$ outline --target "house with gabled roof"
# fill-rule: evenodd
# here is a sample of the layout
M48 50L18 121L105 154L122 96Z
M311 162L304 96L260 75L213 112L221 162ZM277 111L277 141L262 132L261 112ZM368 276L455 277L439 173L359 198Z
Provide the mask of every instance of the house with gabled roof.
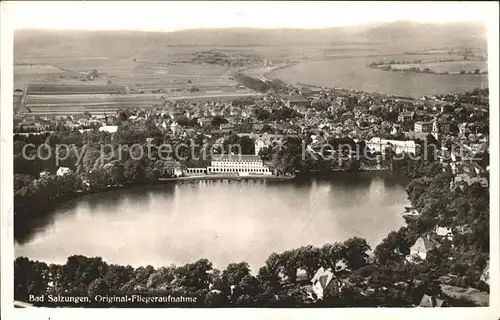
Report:
M486 266L481 276L480 280L489 285L489 277L490 279L489 272L489 261L488 261Z
M424 294L420 302L419 307L445 307L446 305L446 301L438 298L435 296L430 296L426 294Z
M428 236L422 236L418 238L414 244L410 249L410 253L408 257L407 258L408 261L412 261L415 257L419 257L420 259L425 260L428 252L429 251L435 248L439 247L439 243L433 240Z

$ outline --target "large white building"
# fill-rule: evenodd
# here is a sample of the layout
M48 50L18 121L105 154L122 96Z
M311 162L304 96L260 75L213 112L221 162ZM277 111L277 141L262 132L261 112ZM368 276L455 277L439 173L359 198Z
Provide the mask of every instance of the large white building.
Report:
M272 173L270 169L266 166L264 164L260 157L255 155L214 155L211 162L211 166L207 167L207 174L223 174L246 175L271 175Z
M399 141L401 140L390 140L382 139L377 137L373 137L373 138L365 143L367 147L370 151L375 152L385 153L386 148L390 148L394 150L397 154L405 152L406 153L411 153L416 154L417 146L413 140Z

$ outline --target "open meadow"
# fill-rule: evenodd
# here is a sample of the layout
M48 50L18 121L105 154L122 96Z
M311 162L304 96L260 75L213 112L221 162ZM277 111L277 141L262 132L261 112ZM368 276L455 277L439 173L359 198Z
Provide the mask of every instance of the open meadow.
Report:
M314 60L302 62L289 67L273 71L264 75L270 79L280 79L294 85L298 83L365 91L416 97L427 95L468 91L478 88L488 88L488 75L447 75L395 72L389 72L375 68L369 68L370 63L384 61L388 63L393 61L437 60L451 57L446 54L418 55L398 54L378 54L376 55L366 55L354 57L344 56L314 61Z
M410 64L405 64L391 65L392 69L401 70L412 68L418 68L422 70L428 68L432 71L438 73L458 73L461 71L469 72L473 72L477 69L481 72L488 71L487 61L480 61L476 60L470 61L460 60L462 61L433 62Z

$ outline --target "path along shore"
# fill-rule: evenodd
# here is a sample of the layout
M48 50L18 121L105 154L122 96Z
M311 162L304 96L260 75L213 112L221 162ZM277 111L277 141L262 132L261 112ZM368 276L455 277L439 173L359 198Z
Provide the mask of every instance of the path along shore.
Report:
M202 175L195 175L179 177L167 178L159 178L158 181L181 181L204 180L291 180L295 178L294 176L285 176L263 175L250 175L246 176L228 175L208 175L204 174Z

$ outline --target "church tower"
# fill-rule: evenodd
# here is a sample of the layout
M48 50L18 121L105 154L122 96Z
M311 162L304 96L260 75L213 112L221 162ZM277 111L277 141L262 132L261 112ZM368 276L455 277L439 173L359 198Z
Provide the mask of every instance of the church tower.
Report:
M433 122L432 129L432 134L437 141L439 141L439 128L438 123L436 118L435 117Z

